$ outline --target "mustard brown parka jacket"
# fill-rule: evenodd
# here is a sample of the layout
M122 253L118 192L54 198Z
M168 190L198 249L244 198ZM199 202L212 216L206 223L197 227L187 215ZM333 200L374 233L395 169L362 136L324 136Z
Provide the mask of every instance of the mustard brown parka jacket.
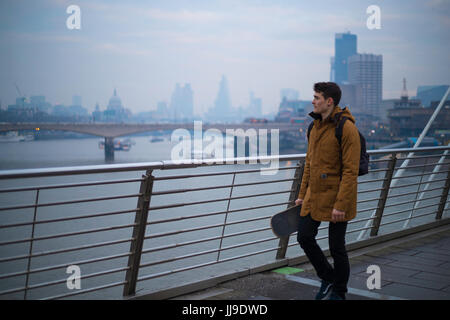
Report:
M298 198L303 200L300 216L311 214L312 219L319 221L331 221L331 215L333 208L345 212L344 220L348 221L355 218L357 209L357 180L359 168L360 152L360 142L359 133L355 125L355 119L347 108L342 109L336 105L330 116L322 122L320 114L312 112L308 114L315 119L313 127L310 133L304 170ZM335 135L335 128L341 116L345 116L348 118L343 127L341 147ZM342 163L340 163L339 151L340 147L342 151Z

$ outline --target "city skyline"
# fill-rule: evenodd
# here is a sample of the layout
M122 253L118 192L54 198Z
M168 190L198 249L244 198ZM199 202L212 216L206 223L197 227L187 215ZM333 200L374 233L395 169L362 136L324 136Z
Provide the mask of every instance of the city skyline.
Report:
M66 29L67 8L72 2L61 0L43 0L38 2L2 1L0 5L0 70L0 98L3 106L14 103L17 96L15 82L26 96L43 95L54 104L70 105L73 95L81 95L84 108L93 111L97 102L104 110L114 88L118 88L122 100L133 113L155 110L159 101L169 102L175 83L190 83L194 92L194 114L204 114L213 106L221 76L226 74L233 108L248 107L249 91L261 98L263 114L276 112L280 104L280 89L292 88L298 91L300 100L311 100L313 82L330 80L330 57L334 56L334 39L336 33L350 32L358 36L358 52L383 54L383 99L398 98L402 90L401 79L407 77L410 96L415 96L417 86L449 84L448 33L450 26L450 2L440 1L398 1L392 3L365 1L350 1L340 5L332 0L320 4L288 1L281 4L273 1L173 1L169 2L155 1L150 4L142 1L117 2L105 1L76 1L81 10L81 30ZM381 10L381 30L369 30L366 25L368 5L379 5Z

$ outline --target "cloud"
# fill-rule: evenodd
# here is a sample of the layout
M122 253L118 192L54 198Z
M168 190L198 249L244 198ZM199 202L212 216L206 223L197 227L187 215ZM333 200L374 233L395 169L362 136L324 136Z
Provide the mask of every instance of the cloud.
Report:
M131 94L124 89L124 95L135 96L135 105L151 103L155 106L155 99L169 99L175 82L183 81L192 83L198 105L207 106L214 100L221 74L225 73L230 81L233 102L247 104L249 88L263 98L265 108L279 106L279 87L294 87L305 93L311 92L311 81L329 78L330 58L334 53L334 33L350 31L358 36L358 51L383 54L384 66L384 88L400 90L402 73L414 84L435 76L445 78L449 60L445 55L448 43L445 31L450 27L449 1L431 0L424 2L417 0L408 1L408 10L403 6L406 1L381 3L382 29L374 32L366 30L367 4L356 1L342 2L334 1L316 2L252 0L183 1L144 1L76 0L44 0L38 3L14 0L9 2L2 0L8 5L2 5L0 12L6 27L1 26L2 47L18 51L30 61L46 57L46 61L58 61L59 50L54 50L54 44L86 62L86 70L90 70L89 78L102 86L109 85L116 71L120 84L135 82L155 91L150 96L147 89ZM65 27L66 9L69 4L78 4L82 12L82 32L69 32ZM35 63L31 68L20 70L29 79L39 78L41 70L45 70L49 83L58 77L58 67L40 68L41 63ZM84 83L73 69L74 86ZM86 101L94 101L97 92L91 94L86 88ZM118 66L106 74L102 72L110 65ZM32 55L37 49L44 54L38 57ZM9 60L4 60L0 69L4 69ZM56 84L48 86L49 94L54 88ZM433 59L429 59L429 52L433 52ZM41 85L37 80L35 84L38 89Z

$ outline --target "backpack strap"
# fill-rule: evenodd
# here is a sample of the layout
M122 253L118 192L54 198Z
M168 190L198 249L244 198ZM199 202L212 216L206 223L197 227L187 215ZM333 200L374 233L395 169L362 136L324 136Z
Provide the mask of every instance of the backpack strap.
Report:
M339 145L339 161L341 166L340 167L340 177L342 180L342 166L343 168L342 159L342 143L343 127L345 123L345 121L349 118L345 116L344 116L340 118L338 123L335 129L335 135L338 141Z
M335 135L338 141L340 146L341 146L342 136L343 132L343 128L345 121L349 118L345 116L343 116L339 121L335 129Z

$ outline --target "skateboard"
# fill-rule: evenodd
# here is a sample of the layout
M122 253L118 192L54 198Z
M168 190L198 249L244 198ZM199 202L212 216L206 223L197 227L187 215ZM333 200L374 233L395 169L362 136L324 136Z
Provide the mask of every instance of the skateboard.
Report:
M274 234L278 237L285 237L298 230L298 226L300 219L300 215L301 205L297 205L289 208L278 213L271 217L271 227Z

